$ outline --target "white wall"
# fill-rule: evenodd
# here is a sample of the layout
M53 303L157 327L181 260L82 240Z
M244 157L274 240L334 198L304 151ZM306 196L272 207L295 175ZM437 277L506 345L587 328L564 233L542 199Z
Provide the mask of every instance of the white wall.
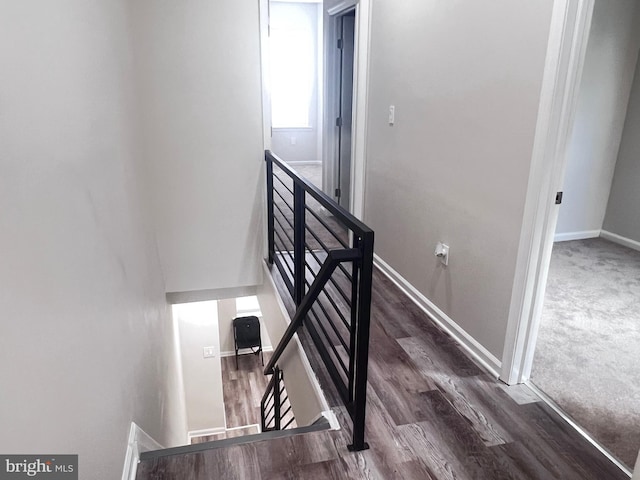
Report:
M569 147L567 164L563 189L564 193L563 203L559 212L556 234L558 239L569 239L580 237L580 232L588 232L581 236L597 236L603 224L620 144L637 56L637 48L634 39L634 10L638 2L634 0L596 0L580 89L575 122Z
M607 231L640 243L640 216L637 209L640 204L640 60L637 64L634 82L618 159L616 167L603 228ZM637 22L638 27L640 31L640 22Z
M168 292L227 288L261 283L262 231L263 199L262 104L261 90L258 1L252 0L231 0L214 2L203 0L167 1L141 0L134 3L138 84L144 134L144 150L160 256Z
M632 480L639 480L640 478L640 451L636 462L635 467L633 471L633 475Z
M154 239L142 201L135 159L132 62L127 1L121 0L66 0L61 2L0 0L0 205L0 306L3 316L0 332L0 382L2 389L0 408L0 451L4 453L79 453L80 471L94 479L113 480L121 475L131 420L160 442L168 446L184 441L186 425L170 312L164 299L164 287Z
M208 301L177 305L173 306L174 317L179 327L179 333L188 423L188 431L193 432L201 430L222 429L226 427L221 364L219 348L218 321L218 310L216 301ZM204 358L203 353L204 347L215 347L215 357Z
M235 298L220 300L218 304L219 332L220 338L220 346L221 352L235 352L235 346L232 327L232 322L236 315L236 303Z
M273 129L271 149L273 152L288 163L307 163L312 162L317 163L321 163L322 159L321 155L318 151L318 135L317 126L315 126L306 129L302 128L283 128Z
M372 3L372 24L365 213L365 220L376 232L376 253L494 356L502 356L534 137L553 1L515 2L506 0L406 1L380 0ZM445 269L432 254L438 240L450 245L450 265ZM388 126L388 106L396 105L396 126Z

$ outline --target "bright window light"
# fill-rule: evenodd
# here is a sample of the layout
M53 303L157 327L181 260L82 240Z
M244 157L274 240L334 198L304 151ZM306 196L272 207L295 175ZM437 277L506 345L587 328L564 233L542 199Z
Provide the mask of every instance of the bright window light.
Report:
M274 3L271 12L270 46L271 54L271 83L272 127L277 128L302 128L311 126L311 106L315 81L316 43L314 28L315 16L315 4Z
M256 296L248 296L246 297L242 297L236 298L236 310L238 316L261 316L260 306L258 300Z

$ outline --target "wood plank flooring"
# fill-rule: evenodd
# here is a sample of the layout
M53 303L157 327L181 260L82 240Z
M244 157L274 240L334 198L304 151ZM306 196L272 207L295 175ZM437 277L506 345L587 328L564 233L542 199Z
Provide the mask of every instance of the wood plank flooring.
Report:
M140 463L137 480L184 479L371 479L528 480L620 480L629 478L587 442L547 406L521 387L506 387L486 373L464 355L456 343L442 331L380 272L376 271L374 276L366 438L372 448L362 452L350 453L345 446L350 442L351 423L312 349L308 356L343 427L338 431L327 431L181 456L168 457ZM311 343L301 334L305 349Z
M263 375L263 367L259 355L240 355L238 359L238 369L236 369L235 357L225 357L221 358L222 366L223 394L224 398L227 430L228 429L261 423L260 412L260 403L271 377ZM271 353L267 351L264 355L265 366L271 357Z

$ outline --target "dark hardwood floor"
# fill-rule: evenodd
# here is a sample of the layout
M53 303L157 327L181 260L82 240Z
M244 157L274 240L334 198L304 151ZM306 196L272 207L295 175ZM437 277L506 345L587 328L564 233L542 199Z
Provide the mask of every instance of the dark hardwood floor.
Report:
M329 401L341 422L342 430L327 431L142 462L139 467L137 479L382 479L551 480L620 480L629 478L586 441L555 413L523 386L508 387L486 373L466 356L452 339L440 329L384 275L377 270L374 275L367 417L367 439L371 449L353 454L346 447L350 440L350 419L339 403L316 354L303 334L301 338Z
M264 368L259 355L239 355L238 360L238 368L236 369L235 357L222 357L222 374L226 421L227 429L256 424L260 424L261 420L260 413L260 402L271 377L263 375ZM264 353L265 364L270 360L271 352Z
M221 364L226 423L227 431L214 435L196 437L191 440L191 444L196 444L259 433L260 415L260 401L267 387L270 377L264 376L260 356L252 355L239 355L238 360L238 367L236 368L235 357L221 357ZM266 363L271 358L271 352L265 352L264 357Z

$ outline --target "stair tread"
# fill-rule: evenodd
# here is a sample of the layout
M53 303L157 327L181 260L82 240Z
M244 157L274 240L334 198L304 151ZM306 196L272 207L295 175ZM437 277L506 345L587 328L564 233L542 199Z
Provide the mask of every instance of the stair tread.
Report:
M282 438L322 431L331 429L331 426L326 418L323 418L309 426L295 428L284 430L263 432L256 434L246 435L181 446L151 451L143 452L139 455L141 461L157 458L176 455L182 455L216 449L224 448L233 446Z

